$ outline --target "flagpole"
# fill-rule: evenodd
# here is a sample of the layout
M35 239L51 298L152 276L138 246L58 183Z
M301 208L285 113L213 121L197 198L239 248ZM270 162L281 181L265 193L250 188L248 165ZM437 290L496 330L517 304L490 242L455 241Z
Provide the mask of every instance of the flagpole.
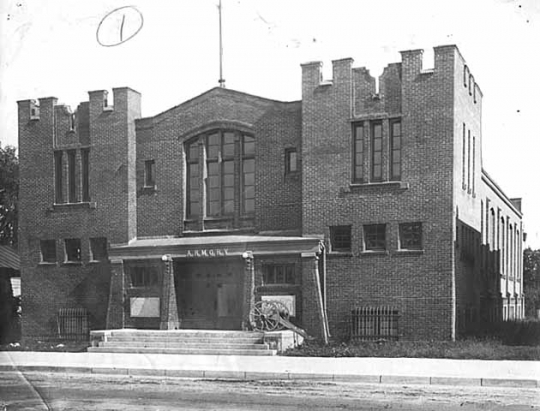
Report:
M218 81L220 86L220 87L225 88L225 80L223 77L223 51L222 28L222 7L221 0L219 0L218 11L219 9L219 76L220 76Z

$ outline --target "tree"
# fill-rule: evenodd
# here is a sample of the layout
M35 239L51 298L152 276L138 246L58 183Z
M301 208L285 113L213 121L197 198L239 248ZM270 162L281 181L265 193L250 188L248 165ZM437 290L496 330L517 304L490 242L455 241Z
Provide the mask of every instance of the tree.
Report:
M0 145L0 244L16 247L17 243L18 215L18 199L19 177L19 165L18 158L16 154L16 148L11 146L7 146L3 149Z
M525 298L526 312L526 316L531 317L537 317L536 311L540 309L540 249L536 250L532 250L531 248L524 249L523 272L523 282Z

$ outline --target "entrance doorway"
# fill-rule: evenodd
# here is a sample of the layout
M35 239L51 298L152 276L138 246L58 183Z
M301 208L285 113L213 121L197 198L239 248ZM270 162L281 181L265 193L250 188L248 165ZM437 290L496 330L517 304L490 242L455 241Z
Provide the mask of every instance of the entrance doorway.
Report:
M236 262L215 259L210 262L195 262L179 263L175 270L175 282L179 315L181 319L181 328L188 329L241 329L242 316L243 266L242 261Z

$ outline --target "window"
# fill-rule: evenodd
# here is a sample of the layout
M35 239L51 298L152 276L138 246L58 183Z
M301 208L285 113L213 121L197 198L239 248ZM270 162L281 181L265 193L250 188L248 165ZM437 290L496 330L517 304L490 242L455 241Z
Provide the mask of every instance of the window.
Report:
M187 168L187 192L188 196L187 209L187 217L196 217L200 215L200 189L199 166L199 143L197 139L186 146Z
M133 287L149 287L154 286L158 284L158 271L157 267L140 266L130 267L129 273L130 271L131 285Z
M422 223L404 223L399 225L399 229L400 249L405 250L418 250L422 249Z
M364 240L365 250L374 251L382 251L386 250L386 224L377 224L373 225L364 225Z
M471 179L472 177L472 193L475 194L475 151L476 140L474 136L473 135L472 146L472 174Z
M467 188L470 193L471 185L471 134L469 129L468 132L468 143L467 166Z
M354 154L353 169L353 182L358 183L363 183L365 179L364 178L364 128L362 124L358 124L354 126L354 133L353 150Z
M372 153L371 176L371 181L378 182L382 181L382 153L383 149L382 138L382 123L377 122L371 124L371 149Z
M254 137L233 131L222 131L218 130L199 136L187 143L185 147L187 167L187 217L192 218L198 218L202 213L200 202L204 193L206 205L206 216L215 217L233 217L237 212L246 215L253 214L255 210L255 141ZM206 154L206 162L202 164L206 169L206 180L202 179L201 175L204 170L200 164L200 146Z
M77 203L77 185L76 174L77 176L76 169L76 150L67 150L68 158L68 201L71 203Z
M94 261L103 261L108 259L107 244L107 239L103 237L98 237L96 238L90 238L91 258Z
M82 185L82 202L90 202L89 181L89 149L82 149L81 151Z
M144 185L146 187L152 187L152 189L155 185L155 161L153 160L146 160L145 163Z
M401 178L401 158L402 138L401 121L393 121L390 123L391 139L391 158L390 179L398 182Z
M54 240L41 240L40 243L41 258L41 262L48 263L54 263L57 261L56 252L56 241Z
M330 228L330 232L331 252L351 252L351 226L334 226Z
M462 147L462 188L464 189L468 188L466 186L466 126L464 122L463 124L463 128Z
M269 264L263 266L263 282L265 285L280 284L295 284L295 264Z
M70 116L70 131L74 131L75 129L75 113L71 113Z
M463 74L463 83L465 88L467 88L468 84L468 79L469 73L468 66L466 65L464 65Z
M54 151L55 183L55 203L59 204L64 202L63 189L63 152L61 151Z
M249 136L243 136L242 163L242 168L243 172L242 179L242 211L246 214L254 213L255 209L255 157L254 159L255 151L255 141L253 137Z
M296 148L289 148L285 150L285 173L288 174L294 173L298 171L297 154Z
M214 132L206 137L207 157L207 215L211 216L232 215L234 211L234 170L235 134L231 132Z
M82 258L81 247L81 239L66 239L65 242L66 262L80 262Z

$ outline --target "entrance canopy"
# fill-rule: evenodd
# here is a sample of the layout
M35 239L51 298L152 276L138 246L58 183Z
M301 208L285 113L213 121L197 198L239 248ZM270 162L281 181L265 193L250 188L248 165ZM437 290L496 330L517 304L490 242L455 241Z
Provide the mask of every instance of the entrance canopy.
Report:
M314 254L321 251L321 240L318 238L274 236L242 235L231 235L229 236L179 237L168 237L141 239L137 239L125 244L112 245L108 255L112 258L123 259L160 258L164 255L169 255L173 258L198 258L209 257L252 256L294 254Z

